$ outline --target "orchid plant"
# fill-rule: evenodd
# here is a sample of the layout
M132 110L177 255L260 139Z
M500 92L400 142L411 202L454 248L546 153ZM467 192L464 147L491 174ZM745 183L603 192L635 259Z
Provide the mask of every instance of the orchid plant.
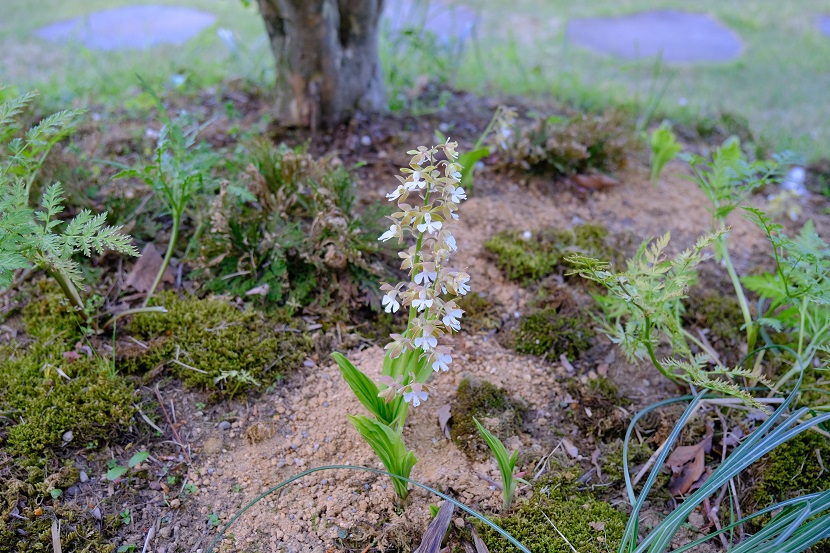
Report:
M453 233L458 216L457 211L466 194L460 184L462 167L457 161L456 141L428 148L422 146L408 152L412 157L408 167L401 169L398 186L386 197L397 204L398 210L390 216L391 226L379 237L380 241L396 240L405 248L398 254L402 261L401 268L409 272L410 281L382 285L382 305L387 313L408 309L408 324L403 334L391 334L392 341L386 346L381 380L377 384L339 353L332 354L348 385L373 416L349 415L350 420L378 455L390 473L407 478L416 461L414 453L406 448L401 436L409 406L417 407L428 398L430 391L427 382L434 372L446 372L453 361L449 347L439 344L439 339L459 330L463 311L456 302L470 290L468 273L451 267L449 262L458 245ZM404 500L408 493L406 480L392 479L396 492Z

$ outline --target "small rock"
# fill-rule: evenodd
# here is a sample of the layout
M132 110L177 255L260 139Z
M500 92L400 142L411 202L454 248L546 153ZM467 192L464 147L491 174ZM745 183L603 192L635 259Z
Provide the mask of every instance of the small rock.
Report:
M64 432L62 435L62 440L67 443L72 441L74 439L74 435L72 431L71 430Z
M226 431L231 429L231 423L227 421L221 421L218 426L219 430Z
M154 491L159 491L161 488L160 482L152 481L148 484L149 489L153 490Z
M79 479L81 483L86 483L89 481L89 477L85 471L81 470L79 474Z
M459 529L464 528L465 523L463 518L459 517L456 517L453 521L454 525Z
M77 495L80 491L79 487L76 485L72 485L66 490L66 494L70 497L73 497Z
M371 145L372 142L371 138L367 135L365 135L360 138L360 142L362 146L367 146Z
M171 508L175 509L181 506L181 502L178 498L174 498L176 499L171 500L170 504Z

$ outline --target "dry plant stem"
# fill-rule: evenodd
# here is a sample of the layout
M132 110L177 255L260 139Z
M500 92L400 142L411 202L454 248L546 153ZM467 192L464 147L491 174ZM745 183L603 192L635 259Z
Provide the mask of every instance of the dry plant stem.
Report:
M149 302L156 290L169 264L177 241L181 220L181 216L178 215L173 218L173 225L171 235L166 253L158 272L151 287L148 291L144 301L141 307L147 307Z
M172 431L176 439L175 443L181 448L186 461L188 464L192 463L188 450L183 441L175 425L171 420L165 407L164 406L164 402L159 390L158 385L156 385L154 389L160 407L166 420Z

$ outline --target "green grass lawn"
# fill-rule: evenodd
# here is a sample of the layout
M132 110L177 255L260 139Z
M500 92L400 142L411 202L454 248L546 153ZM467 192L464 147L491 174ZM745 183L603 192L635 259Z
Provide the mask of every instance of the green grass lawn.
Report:
M725 63L665 64L654 78L655 60L622 61L587 51L565 42L565 29L569 18L616 15L657 8L688 9L689 3L678 0L595 0L587 3L562 0L446 0L457 4L474 5L483 18L457 70L456 85L484 93L551 94L589 108L622 101L647 101L651 91L668 84L658 112L681 121L725 112L747 117L752 127L778 149L791 148L813 158L830 156L830 39L818 32L816 17L830 13L830 0L783 2L772 0L700 0L693 9L713 14L740 35L746 49L738 60ZM53 107L88 104L92 101L121 104L136 93L138 73L155 86L196 90L238 76L266 86L273 78L273 61L255 7L245 7L240 0L80 0L66 3L59 0L33 0L5 5L0 23L0 48L4 54L0 66L0 81L25 89L38 88ZM187 6L215 13L218 23L182 47L158 47L148 51L92 52L79 45L55 45L32 34L36 28L59 20L114 6L147 3ZM232 56L217 34L218 27L234 30L242 56ZM447 64L430 64L429 57L406 71L446 71ZM444 20L427 25L437 35L454 22ZM383 57L405 63L406 55Z
M830 0L783 2L775 0L701 0L692 4L679 0L600 0L580 2L565 0L478 0L484 23L478 31L478 47L486 61L460 74L461 84L468 85L489 81L490 85L518 93L530 89L554 94L587 105L625 99L646 100L656 60L623 61L591 52L567 43L564 36L569 18L630 14L647 9L665 8L709 12L739 35L744 44L744 52L737 61L722 63L664 64L657 80L658 86L670 80L660 110L677 118L726 112L746 116L754 130L770 140L776 148L792 148L812 158L830 156L830 38L821 34L817 26L817 16L830 13ZM495 42L501 43L494 56L490 45Z

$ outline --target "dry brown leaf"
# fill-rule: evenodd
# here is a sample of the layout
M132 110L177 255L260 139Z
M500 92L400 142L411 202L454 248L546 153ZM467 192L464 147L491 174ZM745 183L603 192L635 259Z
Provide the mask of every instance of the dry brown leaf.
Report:
M128 276L125 284L139 292L148 292L152 286L154 280L163 262L163 257L152 242L148 242L142 250L141 255ZM175 282L175 277L169 265L165 270L164 274L162 278L162 282L171 283Z
M578 174L571 177L574 183L583 188L594 190L602 190L619 186L620 182L618 180L603 174Z
M692 446L683 446L677 447L667 459L667 463L670 467L672 471L672 476L668 485L670 493L674 496L682 495L687 493L694 483L703 475L705 467L705 445L706 439L697 444Z
M442 504L437 514L426 530L421 543L414 553L438 553L441 549L441 544L446 534L454 512L455 506L450 502L445 500Z
M450 432L448 426L448 422L451 417L450 407L451 408L450 404L447 404L438 408L436 412L438 418L438 422L441 429L443 433L447 439L451 439Z
M600 532L604 530L606 525L606 523L602 521L598 521L600 522L589 522L589 526L594 530L598 532Z

